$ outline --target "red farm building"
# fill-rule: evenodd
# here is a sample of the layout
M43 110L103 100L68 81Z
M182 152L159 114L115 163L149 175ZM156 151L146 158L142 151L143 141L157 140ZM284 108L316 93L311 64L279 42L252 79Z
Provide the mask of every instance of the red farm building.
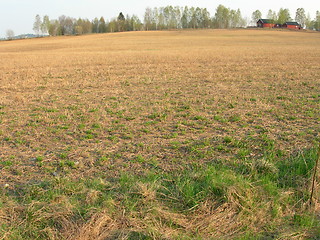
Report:
M301 29L301 25L299 23L295 22L287 22L281 27L291 29Z
M274 21L270 19L259 19L257 23L257 27L264 28L273 28L275 25Z

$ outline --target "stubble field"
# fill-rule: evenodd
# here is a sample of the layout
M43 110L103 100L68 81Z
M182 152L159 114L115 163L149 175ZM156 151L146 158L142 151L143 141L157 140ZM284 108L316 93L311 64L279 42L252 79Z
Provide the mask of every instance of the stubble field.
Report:
M308 207L312 171L317 156L316 147L320 139L320 34L308 32L249 30L200 30L194 31L143 32L63 37L0 42L0 239L261 239L315 239L319 238L319 194L315 195L312 207Z

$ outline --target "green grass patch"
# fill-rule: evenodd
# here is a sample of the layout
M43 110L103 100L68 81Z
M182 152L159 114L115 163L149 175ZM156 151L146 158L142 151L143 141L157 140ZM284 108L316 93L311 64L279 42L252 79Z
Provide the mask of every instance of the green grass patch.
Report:
M143 220L145 215L152 216L156 219L160 217L156 210L160 205L172 213L185 215L194 214L204 203L212 203L214 208L225 204L234 205L238 212L250 219L250 215L245 214L247 210L255 212L259 210L263 217L280 218L281 225L277 225L279 229L294 227L303 231L307 230L315 236L319 236L319 222L315 216L308 212L299 212L296 205L302 201L301 205L308 200L309 192L301 190L310 179L316 156L315 148L272 164L267 159L258 161L250 165L250 170L244 174L231 164L194 164L185 166L183 170L168 172L158 170L145 172L141 174L123 170L118 177L104 176L78 179L60 178L39 180L38 183L21 186L9 191L1 190L0 203L6 202L9 198L15 205L20 207L12 210L19 212L14 221L3 223L0 229L2 233L9 229L14 230L9 232L9 239L49 239L54 234L57 238L61 238L60 229L65 219L69 221L77 219L84 223L89 220L93 212L107 211L112 216L117 218L119 212L125 211L128 215ZM271 232L259 233L252 232L249 228L244 233L244 239L254 239L267 236ZM296 209L295 214L289 216L279 212L284 204L288 208ZM163 219L161 223L168 227L180 227L173 220L167 221ZM146 158L138 154L133 161L140 163L149 162ZM146 227L145 231L133 233L135 237L149 236ZM98 166L103 165L110 157L102 157L97 160ZM74 167L74 162L69 160L63 160L63 166ZM208 146L210 142L202 141L193 146ZM152 222L147 221L148 228L155 228ZM281 197L287 191L293 192L285 198ZM43 156L36 157L39 162L43 161ZM172 142L173 146L181 144L178 142ZM272 220L267 227L272 228ZM268 202L268 209L263 210ZM5 208L2 203L0 207ZM51 228L50 232L45 230Z

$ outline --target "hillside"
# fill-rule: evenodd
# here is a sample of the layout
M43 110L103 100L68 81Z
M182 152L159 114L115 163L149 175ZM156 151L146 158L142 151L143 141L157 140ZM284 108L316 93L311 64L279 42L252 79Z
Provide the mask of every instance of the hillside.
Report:
M242 30L200 30L196 31L180 31L138 32L47 38L0 42L1 71L0 100L0 239L246 239L320 239L319 193L316 193L312 207L308 207L312 172L317 156L320 127L320 40L320 33L286 31Z

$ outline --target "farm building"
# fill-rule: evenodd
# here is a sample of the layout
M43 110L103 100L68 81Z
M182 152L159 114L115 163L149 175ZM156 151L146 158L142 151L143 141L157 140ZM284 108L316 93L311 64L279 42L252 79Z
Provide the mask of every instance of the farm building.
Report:
M301 27L299 23L295 22L287 22L281 27L291 29L301 29Z
M301 29L301 25L297 22L287 22L283 24L278 23L274 23L274 21L270 19L259 19L257 23L257 27L264 28L280 28L297 29Z
M259 19L257 23L257 27L264 28L273 28L275 25L273 20L269 19Z

